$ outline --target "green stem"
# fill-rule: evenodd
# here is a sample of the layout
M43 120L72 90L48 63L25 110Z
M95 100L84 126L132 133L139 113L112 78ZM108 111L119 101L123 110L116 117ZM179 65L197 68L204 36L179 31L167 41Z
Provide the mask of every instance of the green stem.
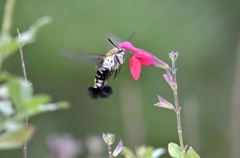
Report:
M113 158L111 149L111 145L108 145L108 150L109 158Z
M20 44L19 48L20 52L21 62L22 64L23 76L26 82L27 83L28 83L26 71L24 59L23 52L22 48L24 44ZM27 140L27 136L26 138L26 142L25 140L23 150L24 158L27 158L27 146L28 148ZM25 121L25 126L27 129L28 125L28 113L26 113L25 119L24 123ZM19 37L21 36L21 35L18 29L17 30Z
M185 152L185 149L183 141L183 134L181 122L181 114L180 116L181 107L179 106L178 99L178 95L177 91L174 91L174 99L175 105L176 111L175 109L177 120L177 126L179 139L180 145L182 151Z
M9 34L11 28L12 22L13 13L15 4L15 0L7 0L5 7L5 9L3 19L2 27L1 31L1 35L4 36Z
M0 70L1 70L3 59L4 61L4 57L6 52L6 44L8 39L7 39L10 33L9 33L11 28L12 22L13 13L15 4L15 0L7 0L6 3L3 16L2 26L0 36L1 34L0 39Z
M179 140L180 146L183 153L185 152L185 149L183 139L183 132L181 122L181 107L179 106L178 97L177 86L176 69L175 64L175 60L172 60L172 75L174 78L175 82L175 86L174 86L175 88L173 90L174 95L175 109L177 120L177 125Z

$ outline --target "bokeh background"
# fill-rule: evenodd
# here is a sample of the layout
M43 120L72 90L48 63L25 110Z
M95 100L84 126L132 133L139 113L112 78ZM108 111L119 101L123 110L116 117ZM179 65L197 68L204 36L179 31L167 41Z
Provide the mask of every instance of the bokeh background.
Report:
M239 72L237 51L239 55L238 46L240 42L239 30L240 26L240 1L236 0L204 0L200 1L194 0L131 0L114 1L110 0L67 0L40 0L25 0L17 1L12 29L12 34L17 35L16 27L21 31L27 30L29 26L39 18L47 15L52 17L53 21L39 32L37 42L23 47L28 78L33 84L36 93L46 93L52 95L53 101L66 100L72 104L70 109L40 115L30 119L29 123L36 126L37 130L33 138L28 145L28 151L29 157L42 158L48 153L47 144L47 137L54 132L58 134L67 133L78 139L83 140L92 135L100 136L104 132L111 132L116 134L116 140L122 139L126 146L133 148L144 144L155 147L166 147L169 142L178 143L175 114L171 111L154 107L153 104L157 102L157 93L173 103L172 93L162 76L165 71L152 67L144 67L139 81L134 81L130 74L128 61L123 65L120 75L115 79L110 79L109 83L113 86L114 94L108 99L91 100L86 93L86 88L93 83L95 72L94 65L66 60L59 55L60 49L65 49L103 54L107 51L106 42L106 35L111 33L126 41L133 31L137 30L136 35L130 40L134 45L150 52L161 59L170 64L167 53L172 50L181 52L177 61L177 69L180 104L182 108L182 117L185 143L191 146L203 157L212 157L223 158L230 157L239 152L239 116L240 106L238 101L239 83L237 76ZM19 53L17 53L4 62L4 69L18 75L22 75ZM14 150L0 151L0 158L22 157L22 149ZM2 17L5 1L0 1L0 22ZM166 153L165 157L169 157Z

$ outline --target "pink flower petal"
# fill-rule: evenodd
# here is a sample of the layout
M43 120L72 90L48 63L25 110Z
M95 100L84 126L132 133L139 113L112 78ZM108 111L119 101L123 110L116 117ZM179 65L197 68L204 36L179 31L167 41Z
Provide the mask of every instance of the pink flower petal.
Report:
M141 64L139 60L134 56L133 55L130 59L130 71L134 79L137 80L139 79L141 72Z
M135 55L137 59L139 59L141 64L145 66L152 66L153 62L153 55L141 49L136 48L137 51L135 52L136 54Z
M167 83L171 86L172 84L172 80L173 78L171 74L169 69L167 69L165 74L163 74L163 76Z
M153 56L153 65L151 66L153 66L165 69L169 69L170 68L168 64L157 58L158 57Z
M126 41L119 44L119 46L120 48L128 50L133 52L134 53L135 53L135 49L136 49L130 42Z
M123 146L122 139L118 144L113 153L113 156L116 157L118 156L121 151L122 151L124 147Z

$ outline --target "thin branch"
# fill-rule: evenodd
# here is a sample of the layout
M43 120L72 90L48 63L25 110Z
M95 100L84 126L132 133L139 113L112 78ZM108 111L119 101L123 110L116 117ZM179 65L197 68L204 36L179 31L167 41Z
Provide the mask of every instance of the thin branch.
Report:
M173 91L174 95L175 109L175 110L177 121L177 125L179 140L180 145L182 152L185 152L185 148L183 140L183 132L181 122L181 106L180 108L178 98L177 85L177 81L176 72L177 70L175 66L175 62L177 58L177 56L178 54L173 55L171 59L172 59L172 74L174 82L173 81L174 85Z
M113 158L111 149L111 145L108 145L108 150L109 158Z
M25 65L23 53L22 48L24 46L24 42L22 45L21 43L19 47L20 51L20 54L22 66L23 75L24 79L28 82L27 77ZM19 37L21 36L21 35L18 29L17 30Z
M181 122L181 108L178 103L178 94L176 90L174 93L174 99L175 105L176 111L175 109L177 120L177 125L179 140L180 146L182 151L183 151L184 153L185 149L183 141L183 132Z
M20 44L19 46L21 61L22 66L23 76L26 82L28 83L27 75L25 65L23 53L22 47L24 46L24 43ZM28 147L27 144L27 137L24 143L23 152L24 158L27 158L27 150L28 152L27 147ZM25 121L25 126L27 129L28 125L28 115L26 112ZM21 35L18 29L17 30L19 37L21 36Z
M27 137L26 135L26 139L24 143L23 152L24 158L27 158L27 154L28 150L27 151L28 147L28 143L27 145L28 141L27 143ZM28 114L26 114L25 121L25 126L27 129L28 125Z

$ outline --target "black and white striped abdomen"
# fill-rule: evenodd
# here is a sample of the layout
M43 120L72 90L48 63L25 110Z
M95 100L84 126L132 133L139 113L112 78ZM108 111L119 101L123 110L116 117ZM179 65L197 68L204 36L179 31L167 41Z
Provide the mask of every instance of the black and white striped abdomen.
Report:
M100 97L100 98L104 98L109 97L112 93L112 88L106 84L106 80L108 79L111 74L111 72L109 68L107 68L101 67L103 68L99 68L96 73L95 77L95 81L93 82L95 82L94 86L92 86L88 87L88 92L91 97L91 98L96 99Z
M95 87L97 87L101 88L105 86L106 85L106 81L110 75L111 73L109 69L110 68L106 68L102 67L103 68L99 68L96 73L95 78Z

